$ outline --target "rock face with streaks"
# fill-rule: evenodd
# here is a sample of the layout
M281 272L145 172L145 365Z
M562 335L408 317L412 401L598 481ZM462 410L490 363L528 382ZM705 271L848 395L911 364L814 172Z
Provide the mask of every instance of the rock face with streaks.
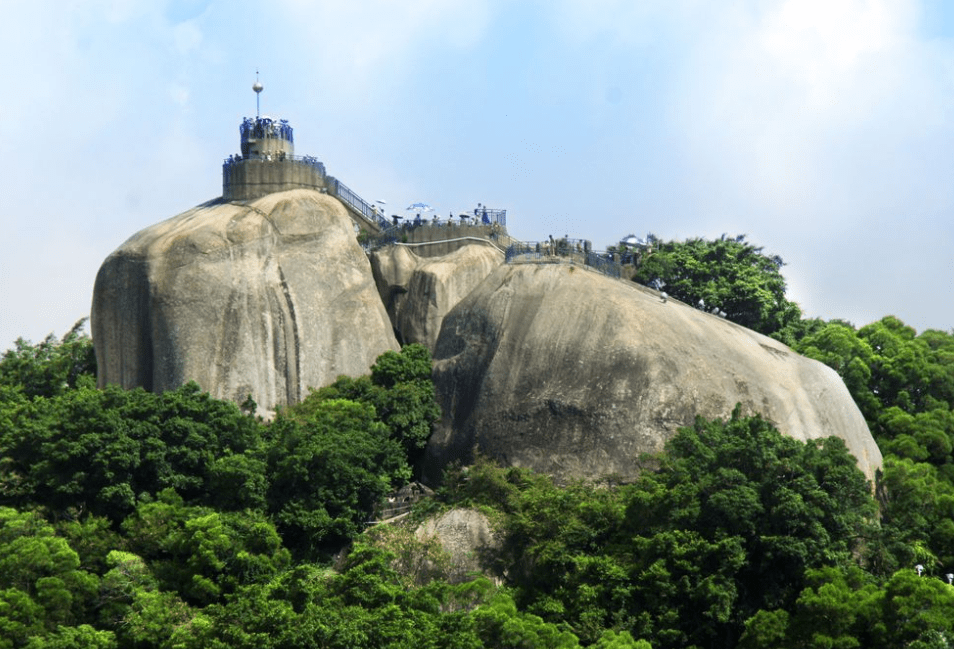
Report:
M469 461L474 447L505 464L527 467L567 480L615 475L628 480L638 474L641 453L658 452L679 427L692 425L696 416L727 419L738 402L746 414L762 414L784 434L802 440L835 435L842 437L869 480L881 465L881 455L862 416L837 373L824 365L799 355L777 341L672 300L664 301L655 292L567 264L508 264L497 268L444 318L434 357L434 379L444 415L428 445L424 478L436 481L445 465L455 460Z
M840 435L869 479L881 465L881 455L844 384L832 369L795 353L778 342L625 281L614 280L567 262L506 264L494 243L457 242L441 255L420 256L405 246L392 246L366 255L357 243L352 223L341 202L315 190L295 189L244 202L212 201L137 233L106 259L96 279L91 321L101 383L163 391L193 380L214 396L240 402L250 395L268 415L278 406L297 403L311 387L327 385L340 375L363 376L382 352L399 349L398 340L425 343L433 351L435 384L443 414L426 450L424 479L435 482L448 462L469 460L474 447L506 464L532 468L563 480L636 477L642 453L658 452L679 427L691 425L696 417L727 418L739 402L745 414L761 414L787 435L801 440Z
M444 316L494 269L504 263L504 254L490 243L465 245L450 253L436 257L422 257L415 253L413 248L399 245L390 246L371 253L371 263L379 293L398 336L405 343L422 343L433 352Z
M265 411L301 400L309 388L328 384L340 375L364 375L381 352L400 349L373 281L368 260L355 239L351 220L338 200L313 190L300 189L270 194L245 204L213 200L134 235L107 258L97 275L90 321L99 369L99 385L114 384L127 388L140 386L153 391L173 389L192 379L214 396L241 402L250 394Z

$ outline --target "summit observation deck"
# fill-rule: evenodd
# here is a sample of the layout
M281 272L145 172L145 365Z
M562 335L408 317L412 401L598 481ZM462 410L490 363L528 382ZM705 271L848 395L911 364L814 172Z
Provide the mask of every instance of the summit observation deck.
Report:
M340 200L360 227L371 232L379 232L391 225L374 207L337 179L328 175L324 164L314 156L295 156L294 151L294 132L287 120L279 120L266 116L245 118L240 126L240 153L226 158L222 166L223 180L222 198L228 201L248 201L273 193L295 189L310 189L326 193Z

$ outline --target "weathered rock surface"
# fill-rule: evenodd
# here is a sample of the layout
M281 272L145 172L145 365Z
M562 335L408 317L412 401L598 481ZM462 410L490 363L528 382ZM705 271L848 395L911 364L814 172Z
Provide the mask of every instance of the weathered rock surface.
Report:
M828 367L799 355L777 341L672 300L664 303L653 291L565 264L511 264L499 267L445 317L435 352L435 384L444 415L429 443L425 467L426 479L438 480L442 467L454 460L469 460L474 447L508 465L529 467L564 480L616 475L628 480L638 474L640 453L658 452L679 427L691 425L696 417L727 418L738 402L746 414L760 413L786 435L802 440L839 435L870 480L881 464L881 455L861 415L840 378Z
M458 583L468 580L469 576L476 572L485 573L496 581L500 578L492 574L489 560L493 553L500 548L500 542L496 537L487 517L479 511L468 509L453 509L438 517L427 520L416 529L417 538L436 537L443 548L450 556L450 573L447 579L452 583Z
M461 247L453 252L437 257L421 257L411 247L398 245L388 247L371 253L371 263L379 293L387 309L395 330L404 343L422 343L433 352L444 316L495 268L504 263L504 255L500 250L490 245L472 244Z
M326 385L342 374L363 375L383 351L400 349L373 282L368 260L356 242L351 221L338 200L312 190L295 190L272 194L244 204L212 201L135 234L106 259L95 281L91 320L101 386L109 384L163 391L193 380L216 397L242 401L250 394L264 410L299 401L311 387Z

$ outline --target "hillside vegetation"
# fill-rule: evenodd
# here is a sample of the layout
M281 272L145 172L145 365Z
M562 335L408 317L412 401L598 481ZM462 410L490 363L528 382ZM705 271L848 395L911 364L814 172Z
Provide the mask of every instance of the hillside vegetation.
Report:
M437 411L428 352L418 344L380 356L368 377L340 379L265 423L250 398L242 406L210 398L193 383L163 394L95 388L92 344L79 323L70 333L35 344L21 340L0 358L0 648L532 647L917 648L954 647L954 544L954 335L936 330L917 333L892 316L863 327L787 316L767 318L775 336L834 368L843 378L885 455L884 471L876 485L869 485L838 437L803 443L783 436L759 417L697 422L670 440L655 469L629 484L556 484L544 476L479 459L472 467L450 467L436 496L419 504L402 525L370 525L384 496L413 477ZM426 517L456 507L477 508L493 520L501 545L487 560L499 581L483 576L452 584L449 559L433 538L416 538L413 527Z

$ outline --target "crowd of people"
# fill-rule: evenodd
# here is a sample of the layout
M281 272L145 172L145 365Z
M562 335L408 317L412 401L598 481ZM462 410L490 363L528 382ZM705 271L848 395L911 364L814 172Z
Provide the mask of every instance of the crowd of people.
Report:
M444 221L440 214L435 214L429 218L419 213L412 217L404 217L397 215L390 215L393 225L398 226L405 225L417 227L420 226L440 226L463 225L492 225L491 220L466 213L461 213L455 217L452 211ZM407 221L403 225L401 221Z
M245 118L240 127L241 138L243 142L253 139L275 138L279 138L293 143L293 129L290 125L287 120L274 120L268 117L258 117L254 119L250 118Z
M506 210L494 210L479 205L471 212L461 212L456 217L451 210L444 221L439 213L435 213L429 217L423 212L418 212L412 217L408 217L392 214L390 220L394 226L417 227L421 226L480 225L505 225Z
M280 151L275 153L259 154L244 156L240 153L234 154L225 159L224 164L229 167L245 160L276 161L294 160L318 168L322 176L326 175L324 164L317 158L313 156L304 156L298 157L290 155L283 151Z

